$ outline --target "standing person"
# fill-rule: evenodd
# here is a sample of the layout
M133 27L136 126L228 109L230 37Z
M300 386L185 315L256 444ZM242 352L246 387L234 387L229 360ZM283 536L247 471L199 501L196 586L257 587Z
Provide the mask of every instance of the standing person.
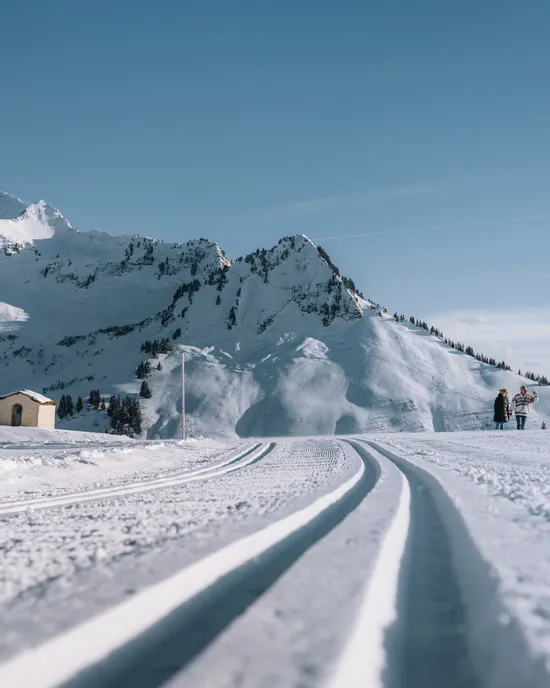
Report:
M499 393L494 402L494 421L496 426L496 430L504 430L504 423L507 423L511 415L509 399L507 390L504 388L498 391Z
M517 430L524 430L527 417L529 414L531 404L537 403L538 399L538 395L535 390L533 394L529 394L526 387L522 385L520 392L514 396L512 403L512 407L516 417L517 425Z

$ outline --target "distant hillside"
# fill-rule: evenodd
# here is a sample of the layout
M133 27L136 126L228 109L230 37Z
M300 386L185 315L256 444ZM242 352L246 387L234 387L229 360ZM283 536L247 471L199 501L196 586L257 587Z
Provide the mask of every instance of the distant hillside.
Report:
M25 387L43 391L58 401L63 393L86 398L93 388L107 400L112 394L137 395L143 382L135 376L140 363L151 360L139 370L146 378L152 397L141 400L145 429L150 437L171 437L179 435L181 407L180 354L186 354L186 406L191 435L285 435L347 433L384 430L406 431L472 429L486 426L498 387L518 388L521 381L516 374L484 363L448 345L434 333L393 316L358 293L352 279L343 277L325 252L303 235L285 237L271 250L262 249L230 263L220 246L204 239L174 245L139 236L112 236L104 232L77 232L57 210L42 202L30 206L6 194L0 194L0 371L2 391ZM104 411L82 414L61 424L71 428L104 430L110 422ZM550 418L545 389L534 422Z

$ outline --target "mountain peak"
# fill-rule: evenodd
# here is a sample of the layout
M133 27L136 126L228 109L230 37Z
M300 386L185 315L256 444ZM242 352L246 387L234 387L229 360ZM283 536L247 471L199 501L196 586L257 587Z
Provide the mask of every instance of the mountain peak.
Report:
M1 191L0 192L0 220L7 219L13 219L19 216L24 211L28 204L24 203L22 200L11 194Z
M32 204L26 204L18 198L5 192L0 192L0 247L8 254L20 251L25 245L32 244L36 241L52 238L55 232L66 229L71 229L71 226L59 211L42 200Z

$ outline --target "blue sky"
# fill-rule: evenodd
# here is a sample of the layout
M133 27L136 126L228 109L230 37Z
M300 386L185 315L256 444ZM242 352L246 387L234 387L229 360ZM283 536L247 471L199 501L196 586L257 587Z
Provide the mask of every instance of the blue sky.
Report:
M369 296L395 310L436 318L476 310L538 309L546 305L550 284L550 136L549 46L550 2L418 0L414 2L243 0L76 2L69 0L28 0L3 7L0 34L2 77L0 188L30 201L42 198L57 206L78 228L102 228L115 233L138 232L177 242L202 235L219 241L231 256L272 244L282 235L304 232L319 242Z

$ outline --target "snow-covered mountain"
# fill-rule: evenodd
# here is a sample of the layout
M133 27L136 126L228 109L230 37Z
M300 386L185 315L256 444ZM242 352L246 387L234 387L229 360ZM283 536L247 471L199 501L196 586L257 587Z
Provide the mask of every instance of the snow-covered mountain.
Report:
M105 398L114 393L138 394L141 381L134 376L138 364L149 357L145 343L168 338L174 348L153 361L148 381L153 397L142 401L149 437L173 437L180 432L181 394L181 352L186 356L186 408L189 433L196 435L283 435L349 433L377 430L447 430L485 427L496 390L504 385L514 391L521 382L516 375L482 363L445 345L440 339L408 323L398 322L380 307L358 295L352 280L342 277L327 255L304 236L285 237L271 250L262 249L230 263L219 246L203 238L175 245L140 236L114 236L98 231L84 232L73 229L60 212L43 202L28 205L8 194L0 194L0 391L30 387L59 400L62 393L87 397L91 388L98 389ZM105 418L90 414L70 421L69 427L84 429L105 428ZM545 388L533 422L549 417L550 403Z

